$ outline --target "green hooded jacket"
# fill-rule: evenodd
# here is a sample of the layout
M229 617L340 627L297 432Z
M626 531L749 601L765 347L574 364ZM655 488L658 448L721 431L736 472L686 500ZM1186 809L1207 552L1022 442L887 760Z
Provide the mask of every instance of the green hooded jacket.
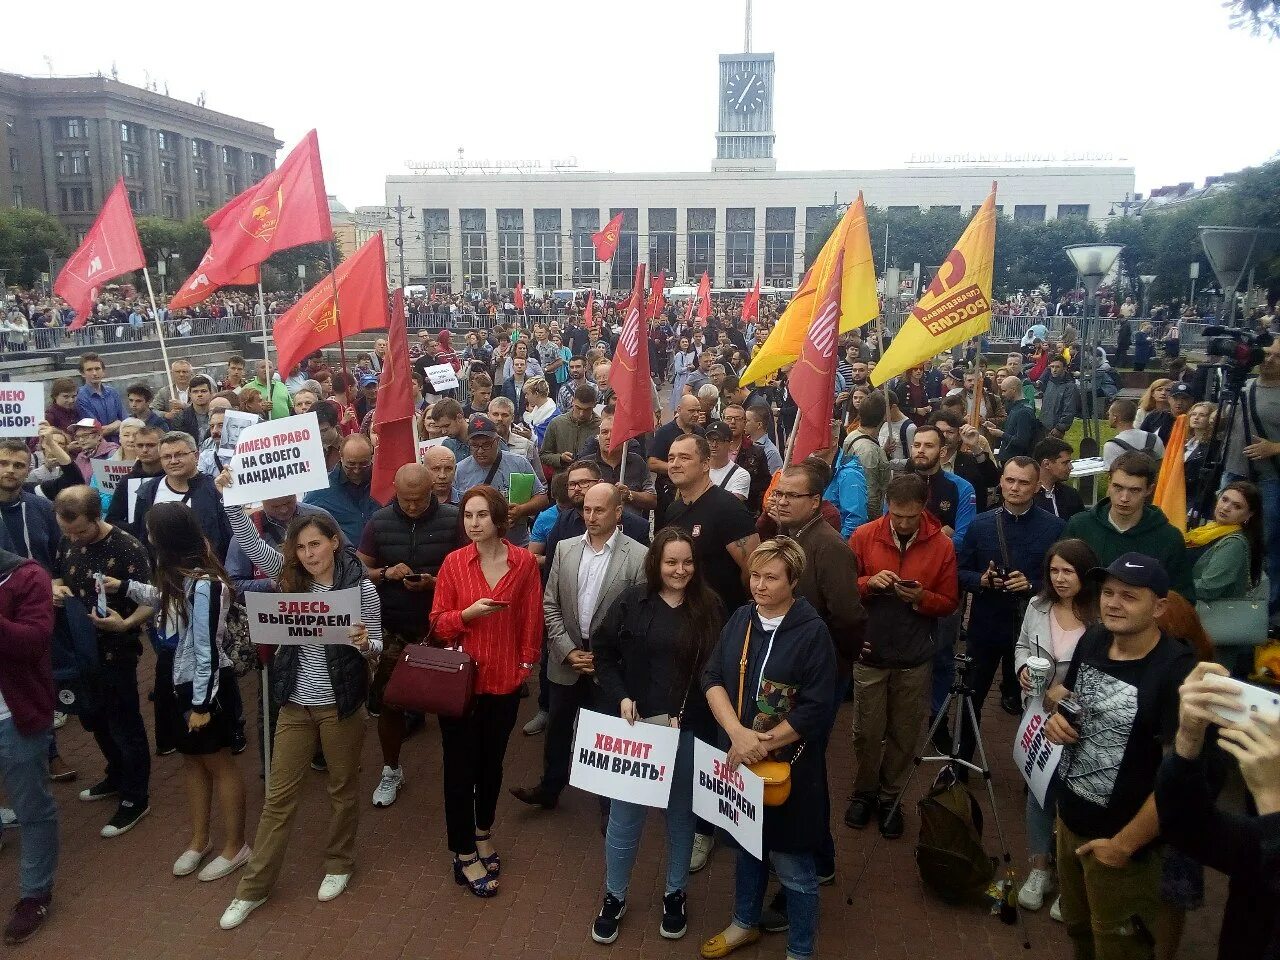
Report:
M1109 518L1110 498L1101 501L1093 508L1077 514L1069 520L1062 537L1084 539L1098 556L1100 566L1105 567L1124 553L1135 552L1149 556L1158 561L1169 575L1171 588L1193 604L1196 598L1192 575L1192 566L1188 559L1183 536L1157 508L1147 504L1139 521L1134 527L1122 532L1115 528Z

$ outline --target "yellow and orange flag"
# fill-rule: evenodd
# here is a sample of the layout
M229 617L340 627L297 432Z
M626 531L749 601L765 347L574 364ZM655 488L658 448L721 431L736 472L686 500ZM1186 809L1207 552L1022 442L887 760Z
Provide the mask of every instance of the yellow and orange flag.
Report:
M844 333L862 326L876 317L879 311L875 272L863 194L859 192L857 199L849 208L807 272L799 289L741 378L743 385L759 382L799 357L815 315L820 294L827 290L831 275L843 251L839 332Z
M1169 441L1165 446L1154 496L1154 505L1164 513L1170 524L1185 535L1187 528L1187 509L1184 458L1184 450L1187 437L1188 415L1182 414L1177 417L1169 435Z
M991 192L977 212L923 295L915 305L872 374L872 384L878 386L957 344L988 331L991 321L991 299L996 223L996 186L993 182Z

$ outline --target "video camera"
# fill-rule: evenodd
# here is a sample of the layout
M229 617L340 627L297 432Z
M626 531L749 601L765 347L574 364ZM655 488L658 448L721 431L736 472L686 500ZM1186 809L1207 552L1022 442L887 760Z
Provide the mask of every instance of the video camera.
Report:
M1205 328L1204 335L1207 339L1205 351L1209 358L1221 358L1227 365L1247 372L1262 362L1265 347L1271 343L1270 334L1258 335L1243 329L1213 325Z

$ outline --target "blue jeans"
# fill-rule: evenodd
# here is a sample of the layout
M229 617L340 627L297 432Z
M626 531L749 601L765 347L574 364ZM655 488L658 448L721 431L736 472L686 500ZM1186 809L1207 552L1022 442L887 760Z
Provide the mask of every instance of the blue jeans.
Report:
M1054 831L1056 816L1056 798L1052 784L1046 794L1046 803L1042 808L1032 792L1027 793L1025 819L1029 856L1050 856L1055 852Z
M693 732L682 730L672 778L670 801L666 811L666 877L664 895L686 889L694 832L692 799ZM618 899L625 901L643 827L650 807L614 799L611 803L605 843L606 871L606 891Z
M819 910L818 883L813 854L771 852L766 850L766 854L786 892L788 921L787 954L797 960L808 960L815 952ZM735 876L735 899L733 923L740 928L754 929L759 922L769 877L768 864L739 848Z
M26 737L20 733L11 718L0 721L0 779L16 816L20 834L21 853L19 875L21 897L42 897L51 893L57 863L59 838L56 806L48 785L48 753L52 732L47 729Z

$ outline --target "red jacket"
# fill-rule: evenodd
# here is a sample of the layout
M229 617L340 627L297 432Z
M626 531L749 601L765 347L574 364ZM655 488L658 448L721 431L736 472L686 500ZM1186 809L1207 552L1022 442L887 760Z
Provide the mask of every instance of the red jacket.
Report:
M54 625L51 577L39 564L0 550L0 691L19 732L25 736L51 729L55 699L51 661L51 647Z
M955 550L950 538L942 534L940 522L926 511L922 515L917 535L904 552L900 549L888 514L855 528L849 542L858 562L858 590L869 615L861 661L871 666L895 668L916 666L933 656L932 628L935 621L954 612L960 603ZM914 608L903 601L892 591L877 591L867 586L868 578L884 570L893 570L904 580L917 580L922 586L922 595Z

